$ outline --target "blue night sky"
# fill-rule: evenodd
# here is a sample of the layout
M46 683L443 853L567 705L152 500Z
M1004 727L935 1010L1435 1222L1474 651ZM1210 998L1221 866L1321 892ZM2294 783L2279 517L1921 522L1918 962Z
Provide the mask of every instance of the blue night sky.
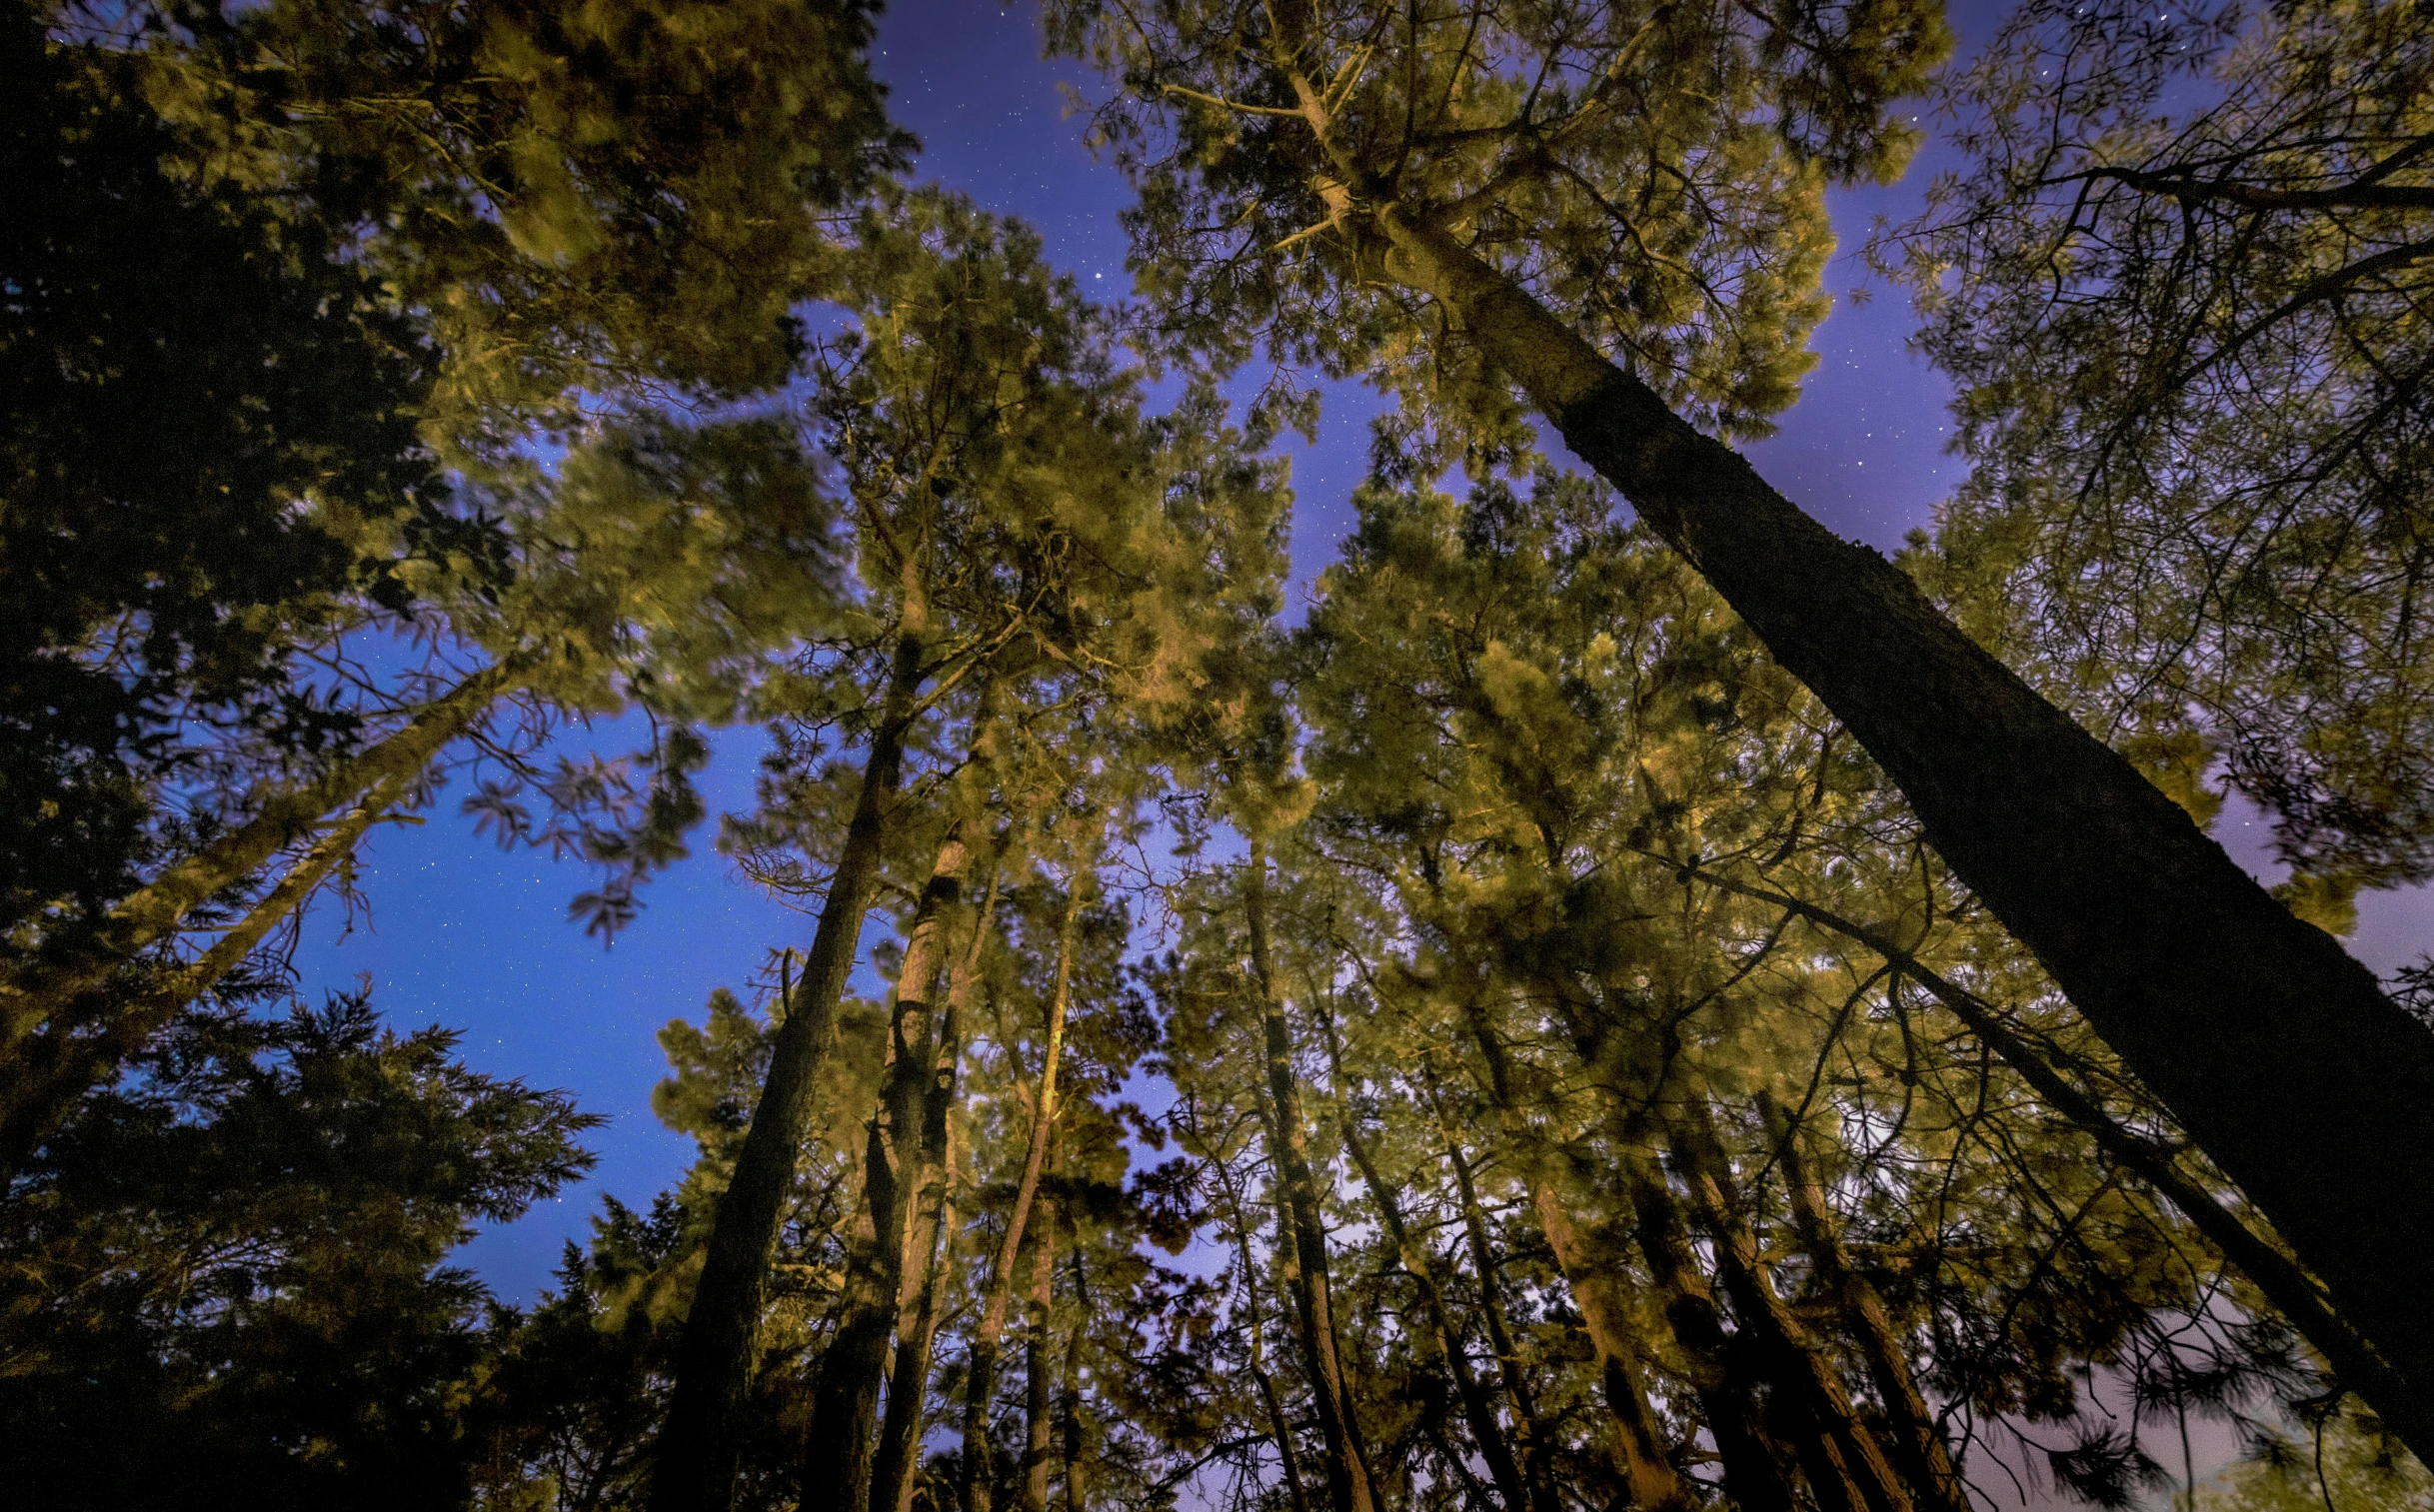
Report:
M565 1240L585 1237L601 1191L642 1206L683 1172L693 1144L657 1125L649 1110L650 1089L666 1069L653 1033L673 1016L699 1016L713 987L744 989L771 947L808 943L813 921L740 881L701 833L693 857L650 884L641 918L607 951L567 920L567 900L592 882L584 867L496 849L454 811L460 789L447 790L422 825L384 826L369 843L361 881L374 911L343 938L338 909L309 918L297 962L308 994L369 976L376 1002L403 1028L439 1022L464 1031L463 1054L477 1069L574 1091L583 1107L612 1117L592 1138L601 1158L593 1180L476 1240L465 1257L507 1301L528 1301L548 1280ZM1041 61L1037 13L976 0L895 0L881 27L877 72L891 86L893 115L924 141L917 173L968 191L984 206L1034 222L1052 259L1105 298L1129 293L1118 214L1130 195L1113 168L1093 162L1057 88L1062 79L1092 91L1098 84L1080 64ZM1960 477L1960 462L1945 455L1947 387L1907 350L1908 308L1895 296L1859 305L1843 300L1815 338L1821 363L1778 437L1750 453L1768 479L1839 534L1890 549ZM1294 582L1305 587L1349 524L1348 496L1362 473L1373 395L1332 391L1314 446L1294 444ZM2365 898L2356 952L2380 970L2414 957L2434 927L2427 893ZM1860 280L1854 249L1876 215L1903 217L1938 158L1932 148L1903 184L1838 195L1834 212L1845 250L1828 279L1838 294ZM727 732L705 781L714 808L748 805L758 732ZM1997 11L1965 0L1954 12L1965 48L1986 38ZM638 744L631 733L610 726L588 738L610 753ZM2246 860L2241 815L2227 812L2217 832Z

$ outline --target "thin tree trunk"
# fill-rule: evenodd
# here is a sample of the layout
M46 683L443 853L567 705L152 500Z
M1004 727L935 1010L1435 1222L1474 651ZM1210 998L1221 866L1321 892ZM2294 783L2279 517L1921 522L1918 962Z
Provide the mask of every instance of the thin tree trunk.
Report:
M1940 1424L1917 1387L1907 1354L1875 1288L1856 1270L1842 1244L1822 1188L1807 1158L1804 1134L1765 1097L1761 1107L1775 1136L1794 1223L1821 1289L1835 1300L1847 1334L1858 1346L1890 1430L1894 1457L1923 1512L1972 1512L1970 1501L1955 1471Z
M1616 1269L1587 1254L1543 1159L1525 1159L1524 1178L1542 1234L1547 1239L1595 1353L1612 1431L1611 1452L1633 1504L1643 1512L1670 1512L1695 1505L1693 1497L1665 1453L1661 1430L1633 1366L1627 1310L1615 1287ZM1510 1071L1504 1049L1480 1003L1474 1000L1466 1008L1469 1029L1487 1067L1490 1093L1507 1132L1517 1149L1533 1141L1512 1094ZM1763 1504L1751 1504L1743 1512L1774 1512Z
M995 1469L989 1410L996 1385L997 1360L1025 1232L1047 1163L1057 1111L1057 1088L1086 874L1078 865L1069 880L1069 893L1060 935L1058 967L1051 1001L1042 1073L1033 1099L1034 1117L1023 1169L987 1285L982 1312L970 1343L963 1422L962 1496L965 1512L989 1512L994 1490Z
M38 1033L23 1048L16 1066L0 1087L0 1189L30 1160L43 1139L64 1120L85 1092L104 1081L187 1007L240 963L347 859L373 823L404 797L421 771L385 777L333 823L271 890L194 962L166 969L130 1003L116 1007L100 1030L78 1037L61 1030Z
M1446 232L1388 209L1377 214L1391 276L1438 299L1495 366L1517 382L1575 452L1610 481L1761 637L1779 663L1807 684L1901 788L1946 862L2041 961L2091 1023L2327 1285L2337 1308L2413 1381L2434 1370L2434 1247L2419 1241L2434 1230L2434 1035L2403 1011L2331 936L2292 915L2136 770L1962 633L1876 552L1835 538L1762 481L1744 459L1674 416L1659 399Z
M1265 1410L1292 1512L1311 1512L1307 1492L1299 1472L1292 1431L1271 1374L1265 1369L1256 1267L1248 1245L1251 1226L1227 1165L1209 1156L1228 1208L1226 1227L1234 1236L1248 1317L1247 1364Z
M1699 880L1781 907L1867 946L1921 985L2061 1115L2084 1130L2120 1165L2171 1203L2239 1269L2327 1361L2344 1385L2357 1392L2424 1463L2434 1464L2434 1392L2419 1384L2432 1370L2406 1376L2326 1302L2314 1279L2180 1168L2172 1154L2122 1126L2009 1027L1993 1006L1932 970L1884 934L1776 890L1735 881L1709 870L1700 870Z
M1078 1242L1072 1260L1077 1311L1064 1362L1061 1449L1064 1466L1065 1512L1087 1512L1089 1432L1082 1391L1082 1363L1091 1309L1081 1250Z
M924 1171L938 1182L937 1213L927 1268L911 1325L901 1335L873 1473L872 1512L911 1512L919 1462L924 1412L946 1270L952 1262L957 1237L956 1168L952 1117L959 1089L964 1021L990 932L1000 888L999 851L994 849L988 884L967 947L952 974L940 1030L938 1057L924 1115Z
M834 1038L836 1014L857 954L860 933L876 889L885 832L902 777L904 743L917 712L924 654L922 638L907 633L900 641L865 764L862 785L804 970L775 1037L769 1070L728 1189L720 1198L702 1270L679 1344L668 1416L660 1435L651 1495L651 1512L725 1512L731 1503L736 1465L735 1416L750 1385L762 1291L821 1070Z
M1754 1236L1743 1221L1725 1157L1702 1109L1694 1109L1674 1144L1698 1214L1716 1246L1718 1267L1745 1333L1761 1341L1773 1386L1771 1399L1787 1419L1787 1437L1797 1450L1816 1501L1830 1512L1913 1512L1912 1500L1872 1434L1857 1419L1840 1379L1772 1285Z
M1044 1207L1036 1234L1032 1259L1033 1270L1026 1344L1026 1431L1024 1512L1049 1512L1054 1391L1051 1328L1055 1258L1055 1221L1053 1207Z
M34 962L0 977L0 1157L12 1173L75 1097L113 1072L182 1007L238 962L309 895L379 814L401 799L440 752L472 726L513 686L518 673L512 661L479 671L415 713L401 729L308 783L271 793L254 815L116 904L102 925L63 962ZM170 935L195 907L262 868L284 847L310 833L341 803L349 808L288 875L202 958L135 991L132 1004L114 1003L110 989L117 972ZM100 1031L79 1033L95 1019L105 1020Z
M1345 1090L1340 1050L1330 1014L1320 1013L1345 1145L1376 1207L1388 1239L1414 1283L1426 1327L1418 1334L1421 1346L1448 1374L1462 1403L1467 1423L1506 1512L1528 1512L1534 1502L1489 1398L1471 1368L1461 1337L1435 1275L1434 1258L1426 1247L1411 1236L1391 1186L1382 1179L1360 1135Z
M1333 1316L1323 1215L1307 1157L1307 1136L1292 1065L1290 1033L1270 960L1266 913L1266 859L1263 841L1254 835L1249 842L1245 876L1245 906L1253 980L1263 1027L1267 1088L1275 1116L1270 1148L1291 1226L1287 1274L1321 1434L1331 1504L1335 1512L1374 1512L1375 1501L1345 1385Z
M874 1429L891 1342L908 1307L907 1259L925 1185L923 1150L938 1071L935 1001L947 954L945 936L970 858L965 819L951 822L916 906L892 1007L890 1044L879 1100L868 1129L865 1176L873 1225L868 1245L856 1245L848 1259L844 1311L838 1334L822 1357L803 1447L802 1502L807 1512L861 1508L870 1502L875 1464Z
M1458 1139L1432 1084L1429 1090L1449 1164L1453 1172L1478 1288L1482 1318L1520 1436L1533 1512L1559 1512L1545 1432L1503 1309L1499 1268L1469 1162L1462 1153Z
M1630 1156L1626 1163L1640 1246L1656 1279L1665 1319L1684 1360L1724 1472L1726 1491L1740 1512L1792 1512L1798 1504L1775 1448L1733 1366L1735 1351L1673 1195L1660 1174L1642 1157Z

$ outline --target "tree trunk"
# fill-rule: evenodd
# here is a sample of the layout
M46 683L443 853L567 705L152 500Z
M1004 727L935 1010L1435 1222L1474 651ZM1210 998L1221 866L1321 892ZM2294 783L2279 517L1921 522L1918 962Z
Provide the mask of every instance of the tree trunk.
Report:
M1696 1504L1665 1452L1661 1430L1632 1364L1628 1316L1615 1287L1615 1268L1587 1254L1543 1158L1525 1159L1525 1180L1535 1213L1595 1352L1612 1432L1611 1453L1634 1506L1644 1512L1673 1512ZM1468 1026L1487 1066L1490 1091L1504 1126L1518 1150L1534 1139L1514 1101L1505 1051L1480 1003L1473 1001L1467 1009ZM1760 1504L1750 1504L1743 1512L1772 1512ZM1466 1170L1461 1173L1466 1192L1469 1184ZM1448 1128L1447 1147L1455 1145Z
M2424 1463L2434 1464L2434 1391L2421 1384L2432 1371L2405 1377L2325 1301L2316 1281L2203 1186L2182 1172L2173 1154L2124 1127L2009 1028L1996 1008L1929 968L1884 934L1791 896L1702 870L1698 879L1781 907L1867 946L1921 985L2063 1117L2083 1129L2121 1166L2180 1210L2266 1297L2326 1360L2343 1384L2360 1395Z
M1065 1478L1065 1512L1087 1512L1089 1432L1082 1392L1082 1360L1091 1311L1079 1242L1072 1259L1077 1308L1075 1325L1070 1335L1064 1366L1061 1448Z
M1054 1391L1051 1331L1055 1253L1054 1211L1044 1209L1034 1245L1029 1319L1026 1342L1026 1431L1024 1512L1049 1512Z
M440 751L477 722L516 681L513 662L483 669L414 714L402 728L309 783L272 793L254 815L115 905L96 933L63 961L36 961L0 977L0 1158L11 1175L83 1090L110 1075L176 1012L235 964L304 900L379 816L408 792ZM166 939L195 907L262 868L284 847L309 833L342 803L350 807L289 874L201 959L134 990L131 1006L114 998L113 979L141 953ZM80 1032L99 1019L100 1030Z
M1341 1058L1331 1016L1321 1013L1344 1143L1379 1214L1387 1238L1414 1284L1425 1326L1417 1336L1422 1348L1449 1376L1464 1409L1465 1419L1506 1512L1531 1512L1534 1502L1489 1398L1471 1368L1460 1334L1435 1275L1434 1257L1426 1247L1410 1235L1391 1186L1382 1179L1361 1137L1346 1093Z
M1307 1492L1299 1472L1292 1431L1271 1374L1265 1368L1256 1267L1249 1247L1250 1223L1228 1167L1221 1160L1210 1159L1228 1208L1226 1230L1234 1236L1247 1316L1247 1365L1267 1416L1272 1443L1277 1454L1291 1512L1311 1512Z
M188 1006L246 958L270 932L296 910L353 851L370 825L404 797L420 772L386 776L334 822L266 895L194 962L166 969L130 1003L116 1006L98 1032L75 1037L61 1028L38 1033L22 1048L18 1062L0 1084L0 1190L30 1160L43 1139L64 1120L86 1091L102 1083Z
M956 1168L952 1117L960 1081L963 1022L989 936L999 889L999 871L993 855L989 881L968 945L951 978L940 1032L937 1061L924 1112L923 1169L939 1185L930 1254L911 1322L902 1328L874 1470L871 1512L911 1512L921 1449L923 1416L947 1267L952 1266L957 1237Z
M1806 683L1901 788L1944 859L2042 963L2106 1040L2329 1287L2336 1305L2408 1376L2434 1373L2434 1247L2418 1241L2434 1229L2434 1035L2404 1012L2330 935L2294 917L2136 770L1959 631L1880 555L1832 536L1769 487L1727 446L1700 434L1447 232L1387 210L1378 215L1391 275L1437 299L1494 364L1516 381L1579 456L1606 477L1762 638L1779 663Z
M1079 866L1069 881L1069 894L1061 928L1058 963L1050 1010L1042 1072L1033 1100L1034 1117L1025 1162L987 1286L982 1312L970 1342L963 1424L962 1496L965 1512L988 1512L994 1495L994 1454L988 1413L995 1390L997 1359L1026 1228L1048 1159L1057 1109L1057 1081L1071 993L1072 974L1086 874Z
M1333 1317L1323 1216L1307 1156L1307 1136L1291 1061L1290 1031L1270 963L1266 914L1266 858L1262 840L1250 838L1245 875L1245 907L1253 976L1263 1028L1267 1086L1275 1117L1269 1143L1289 1222L1287 1278L1325 1453L1325 1466L1332 1512L1375 1512L1374 1498L1346 1391Z
M1827 1512L1913 1512L1913 1502L1873 1435L1857 1419L1839 1377L1773 1287L1754 1236L1743 1220L1725 1157L1702 1109L1693 1109L1674 1146L1692 1195L1692 1205L1715 1245L1717 1264L1745 1336L1754 1335L1768 1364L1772 1402L1785 1418L1783 1437L1795 1447L1816 1501Z
M1521 1447L1533 1512L1561 1512L1547 1453L1546 1431L1540 1421L1518 1350L1511 1336L1501 1298L1500 1274L1472 1171L1432 1084L1429 1089L1450 1167L1454 1172L1468 1246L1477 1280L1482 1319L1521 1438Z
M844 1308L839 1331L821 1360L803 1447L802 1503L808 1512L862 1508L870 1501L875 1467L874 1429L891 1342L908 1307L907 1260L925 1186L923 1150L939 1059L932 1006L945 962L945 930L959 896L970 853L964 820L951 822L917 904L892 1006L890 1044L877 1107L867 1129L865 1171L868 1209L874 1217L869 1243L856 1245L848 1258Z
M668 1416L661 1432L651 1494L651 1512L726 1512L732 1500L737 1450L734 1419L749 1387L762 1290L842 997L856 957L861 929L876 889L885 831L901 781L905 739L916 716L924 653L921 637L902 637L864 768L862 785L804 969L775 1036L769 1070L728 1189L720 1198L695 1295L679 1343Z
M1673 1195L1660 1174L1642 1157L1632 1156L1626 1161L1640 1246L1657 1283L1667 1324L1683 1357L1724 1472L1726 1491L1740 1512L1793 1512L1798 1504L1774 1447L1733 1365L1735 1351Z
M1857 1344L1891 1433L1893 1456L1922 1512L1973 1512L1953 1465L1941 1426L1918 1389L1906 1351L1874 1287L1853 1267L1840 1239L1822 1187L1803 1150L1804 1134L1767 1100L1763 1105L1770 1131L1774 1132L1794 1223L1821 1289L1836 1302L1848 1336Z

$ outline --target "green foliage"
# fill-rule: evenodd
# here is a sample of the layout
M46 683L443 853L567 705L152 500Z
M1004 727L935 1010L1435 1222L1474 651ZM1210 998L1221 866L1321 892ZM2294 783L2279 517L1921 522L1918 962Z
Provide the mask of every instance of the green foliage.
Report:
M1937 184L1923 218L1878 240L1875 257L1916 291L1925 350L1954 379L1970 475L1916 556L1930 583L2006 655L2040 665L2049 692L2102 729L2144 739L2192 730L2220 753L2222 776L2275 816L2277 848L2296 869L2348 886L2421 880L2428 870L2430 670L2420 628L2427 607L2428 237L2434 206L2425 153L2434 136L2434 29L2420 4L2334 2L2267 7L2026 4L1948 94L1968 169Z
M456 1034L436 1027L402 1037L382 1028L361 995L279 1019L200 1015L181 1020L122 1087L92 1095L0 1208L11 1265L0 1322L8 1368L0 1386L0 1463L59 1507L115 1507L162 1498L190 1506L436 1507L461 1504L479 1445L467 1413L484 1364L487 1295L471 1275L444 1262L479 1220L510 1220L591 1166L575 1138L601 1122L558 1094L474 1073L452 1057Z
M1894 176L1917 135L1884 119L1887 101L1919 89L1950 44L1935 7L1889 1L1844 6L1327 4L1284 8L1217 0L1126 7L1076 0L1049 6L1052 47L1089 57L1119 83L1095 117L1101 137L1139 187L1133 269L1175 343L1229 368L1260 351L1282 365L1362 377L1405 395L1414 427L1445 427L1437 442L1505 455L1533 450L1500 375L1487 373L1442 312L1414 302L1385 218L1439 226L1617 356L1686 414L1728 436L1764 436L1812 363L1802 344L1827 307L1816 286L1831 242L1821 195L1826 183Z

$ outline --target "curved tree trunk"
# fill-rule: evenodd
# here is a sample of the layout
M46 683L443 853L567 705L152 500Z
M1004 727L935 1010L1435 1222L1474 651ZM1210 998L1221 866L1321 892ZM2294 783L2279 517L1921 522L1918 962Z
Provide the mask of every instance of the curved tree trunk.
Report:
M652 1512L725 1512L732 1500L737 1451L734 1418L750 1385L763 1284L795 1172L818 1078L833 1040L836 1016L857 952L861 928L876 889L886 826L901 781L905 739L917 712L925 650L920 637L902 637L864 767L862 786L803 971L775 1037L770 1067L729 1186L721 1196L699 1281L680 1339L668 1415L659 1439L651 1497Z
M1389 276L1432 297L1559 431L1726 600L1785 667L1809 686L1897 783L1948 864L2041 961L2095 1027L2329 1287L2336 1305L2407 1375L2434 1373L2434 1247L2418 1241L2434 1229L2434 1035L2399 1008L2331 936L2293 916L2137 771L1963 634L1877 553L1835 538L1762 481L1732 449L1698 432L1450 234L1387 208L1376 215Z
M1271 1151L1289 1225L1286 1277L1294 1307L1322 1439L1331 1505L1335 1512L1375 1512L1375 1501L1345 1385L1333 1316L1323 1216L1306 1152L1306 1134L1291 1057L1290 1031L1270 963L1266 914L1266 857L1261 839L1250 838L1245 875L1245 904L1253 980L1262 1020L1268 1093L1276 1120L1270 1131Z

